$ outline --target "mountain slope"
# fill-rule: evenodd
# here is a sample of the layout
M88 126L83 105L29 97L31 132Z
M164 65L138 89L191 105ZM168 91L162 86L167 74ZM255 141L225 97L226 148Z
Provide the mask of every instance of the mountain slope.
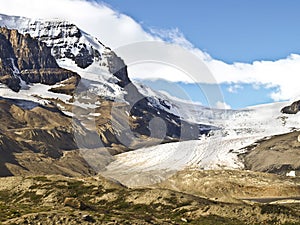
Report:
M298 140L299 132L294 131L290 133L278 135L271 137L267 139L258 141L252 145L247 147L247 152L241 156L245 165L245 168L250 170L275 173L283 175L298 176L300 173L300 161L299 163L300 154L299 147L300 149L300 144Z
M67 136L54 132L41 130L47 125L32 127L25 123L22 129L34 134L23 135L30 140L36 138L39 144L36 152L41 153L50 158L62 158L64 151L91 148L107 147L109 153L114 154L146 146L150 146L162 143L186 140L197 139L203 134L208 134L211 129L216 129L212 126L185 121L180 117L153 103L152 99L143 95L129 79L126 66L123 60L99 41L84 32L71 23L59 20L34 20L18 17L0 15L0 25L5 27L0 28L0 33L2 38L1 75L3 85L0 85L0 94L9 107L13 107L15 101L25 105L25 114L40 108L46 109L42 115L37 115L38 120L45 116L52 117L53 112L56 111L61 114L61 118L56 117L53 121L44 121L58 125L54 129L58 127L70 127L72 124L74 129L69 128ZM104 165L99 165L87 154L81 154L86 162L93 165L96 171L106 165L111 159L110 154L103 156L100 149L100 156L104 161ZM66 139L73 147L57 146L52 147L53 143L61 143L55 139ZM27 148L19 142L21 149L26 152ZM29 169L29 164L19 158L25 164L24 168ZM47 149L48 153L40 152L41 148ZM15 169L15 174L20 173L19 169ZM7 121L2 120L4 128ZM12 30L7 28L15 28L19 30ZM12 129L19 129L19 127L12 127ZM46 132L50 133L51 139ZM16 155L12 152L15 160Z

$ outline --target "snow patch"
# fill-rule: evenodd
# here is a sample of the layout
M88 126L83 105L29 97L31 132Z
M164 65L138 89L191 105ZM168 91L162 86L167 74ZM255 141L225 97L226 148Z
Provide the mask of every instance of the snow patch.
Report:
M286 176L292 177L296 177L296 171L291 171L287 173Z

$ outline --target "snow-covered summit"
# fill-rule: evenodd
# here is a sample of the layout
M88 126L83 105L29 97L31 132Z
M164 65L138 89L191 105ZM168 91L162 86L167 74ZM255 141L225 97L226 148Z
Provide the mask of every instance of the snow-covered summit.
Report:
M70 22L62 20L57 19L47 20L43 20L39 19L37 20L21 17L8 16L4 15L0 15L0 26L4 26L10 29L16 29L20 32L24 34L30 34L32 38L36 38L43 42L47 44L48 47L52 48L52 55L57 59L67 58L72 60L81 68L86 68L91 65L95 61L101 61L102 58L101 55L105 50L106 48L98 39L91 36L82 31L74 24Z
M60 67L76 72L82 77L81 82L85 85L91 87L92 91L111 99L115 99L123 101L125 92L122 88L130 82L127 74L126 67L122 59L117 56L111 49L103 44L96 38L84 32L74 24L70 22L58 19L53 19L49 20L43 19L32 19L23 17L2 15L0 13L0 26L11 29L15 29L22 34L28 34L32 37L35 38L44 43L51 49L51 53L55 58ZM54 97L53 93L43 91L40 92L47 94L42 96L48 98ZM42 88L32 87L35 86L41 86L38 84L27 86L27 89L40 90ZM38 93L31 93L31 91L22 91L31 95L38 95ZM60 96L60 100L65 100L66 96ZM27 99L32 97L25 94L25 97ZM9 93L11 91L5 90ZM50 90L52 87L48 87Z

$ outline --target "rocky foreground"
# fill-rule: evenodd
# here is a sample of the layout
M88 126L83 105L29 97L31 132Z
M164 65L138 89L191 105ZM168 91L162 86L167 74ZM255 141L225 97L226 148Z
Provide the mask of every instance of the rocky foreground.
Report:
M279 177L272 175L263 175L259 173L241 173L228 171L220 172L209 172L204 176L203 172L198 173L194 171L193 177L198 178L203 177L206 183L211 180L209 187L204 188L205 184L198 181L191 183L192 178L184 190L184 182L173 191L165 188L175 189L176 183L176 178L188 180L188 176L183 177L179 174L168 181L156 187L150 188L130 189L117 182L109 180L99 176L95 177L70 178L62 176L9 177L0 179L0 219L2 224L198 224L300 224L300 204L295 201L288 201L271 204L264 204L240 200L237 195L248 197L255 192L255 181L259 186L272 181L276 185L281 180L285 179L277 188L278 192L272 192L271 187L267 195L280 194L288 196L300 194L299 188L295 185L300 180ZM232 183L231 187L227 185L222 187L228 187L226 195L232 197L225 199L209 198L213 189L218 193L223 191L213 176L220 182L227 180L227 184ZM253 187L242 184L237 187L237 182L242 178L252 183ZM183 192L193 193L188 194Z

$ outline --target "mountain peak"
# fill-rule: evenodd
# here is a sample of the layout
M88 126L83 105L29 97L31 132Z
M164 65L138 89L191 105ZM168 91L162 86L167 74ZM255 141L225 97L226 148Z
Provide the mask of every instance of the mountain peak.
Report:
M55 19L46 20L44 19L38 19L36 20L22 17L8 16L4 15L0 15L0 26L4 26L11 29L15 29L19 30L22 34L30 34L31 37L36 38L40 41L44 42L49 47L52 49L52 55L58 60L64 58L70 59L75 62L77 66L84 69L90 66L93 62L97 61L101 61L101 53L106 47L97 39L89 35L82 31L74 24L65 20Z

